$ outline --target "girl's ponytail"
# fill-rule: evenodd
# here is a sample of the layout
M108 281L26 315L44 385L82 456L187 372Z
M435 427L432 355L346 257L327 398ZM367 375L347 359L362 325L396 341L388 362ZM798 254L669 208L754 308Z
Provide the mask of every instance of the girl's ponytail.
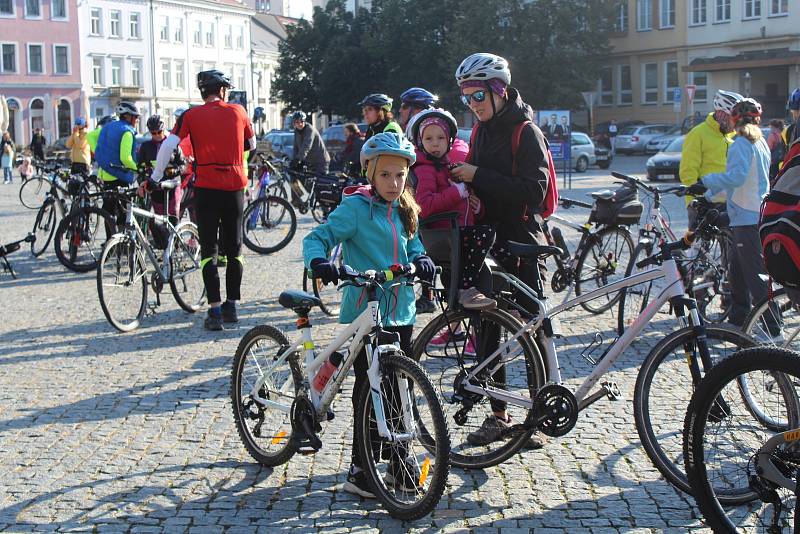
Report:
M414 197L412 189L408 183L403 192L399 198L399 208L401 220L405 231L409 239L413 238L418 229L418 217L421 209Z

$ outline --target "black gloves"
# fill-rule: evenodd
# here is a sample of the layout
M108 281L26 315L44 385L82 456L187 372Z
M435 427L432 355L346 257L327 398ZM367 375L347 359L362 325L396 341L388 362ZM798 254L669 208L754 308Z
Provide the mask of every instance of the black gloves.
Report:
M425 281L432 282L435 276L435 263L427 256L423 255L416 258L413 262L416 268L416 273L418 278Z
M700 179L694 184L693 184L686 189L686 194L694 196L702 196L707 190L707 186L706 188Z
M324 284L338 284L339 278L339 268L333 263L324 258L316 258L310 261L310 267L315 277L321 279Z

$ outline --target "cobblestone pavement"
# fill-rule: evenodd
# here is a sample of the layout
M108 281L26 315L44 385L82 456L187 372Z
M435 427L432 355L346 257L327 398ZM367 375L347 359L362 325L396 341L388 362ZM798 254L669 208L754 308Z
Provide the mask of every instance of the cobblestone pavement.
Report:
M631 402L638 363L675 323L665 316L617 362L612 378L620 385L624 398L616 402L602 401L581 414L576 430L539 451L525 452L497 467L481 471L452 470L446 494L432 516L408 525L395 521L374 503L360 501L340 491L350 457L349 388L337 406L337 421L324 429L324 449L312 457L297 457L275 470L260 467L247 455L235 431L228 394L232 356L241 337L252 326L270 322L290 331L294 317L275 302L281 289L299 286L301 277L301 238L313 223L303 216L297 238L277 255L260 257L247 252L241 318L238 328L210 334L202 329L202 314L186 315L166 293L164 305L135 332L119 335L105 321L98 302L94 273L78 275L62 269L51 249L37 260L23 250L11 256L20 279L0 275L2 314L0 325L0 531L193 532L316 531L335 532L392 531L551 532L685 531L701 526L693 502L662 480L641 447L633 423ZM595 331L611 339L612 316L594 317L578 309L567 316L563 327L576 336L562 355L563 374L575 385L590 369L578 353ZM19 205L16 185L0 187L0 243L25 236L36 214ZM572 197L612 183L608 174L596 171L576 177ZM329 339L333 330L332 321L317 316L317 337ZM624 158L632 170L643 170L642 158ZM680 203L675 201L672 212L681 215Z

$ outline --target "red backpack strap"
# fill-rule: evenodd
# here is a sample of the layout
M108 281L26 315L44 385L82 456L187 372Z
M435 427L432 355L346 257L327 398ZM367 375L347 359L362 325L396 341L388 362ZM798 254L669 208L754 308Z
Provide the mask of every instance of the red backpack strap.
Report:
M474 144L475 138L476 140L477 133L480 123L476 122L473 126L471 131L469 145L469 149L465 161L468 163L473 164L472 159Z

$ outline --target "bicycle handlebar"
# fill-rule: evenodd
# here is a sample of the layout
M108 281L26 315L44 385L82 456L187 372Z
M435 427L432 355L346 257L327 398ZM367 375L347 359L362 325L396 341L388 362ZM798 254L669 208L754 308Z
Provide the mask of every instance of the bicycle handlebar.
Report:
M582 208L590 209L594 208L592 204L572 199L561 197L563 198L559 198L559 203L563 208L568 209L575 206Z
M619 179L628 184L653 194L673 194L680 197L685 196L687 187L682 185L660 188L648 185L639 179L635 177L627 175L614 171L610 172L614 177Z
M640 269L644 267L661 263L666 260L671 259L674 252L690 249L695 240L697 235L713 229L713 224L719 216L719 212L715 209L710 209L706 214L703 220L694 231L687 231L685 235L679 240L669 243L662 244L660 252L636 263L636 267Z

